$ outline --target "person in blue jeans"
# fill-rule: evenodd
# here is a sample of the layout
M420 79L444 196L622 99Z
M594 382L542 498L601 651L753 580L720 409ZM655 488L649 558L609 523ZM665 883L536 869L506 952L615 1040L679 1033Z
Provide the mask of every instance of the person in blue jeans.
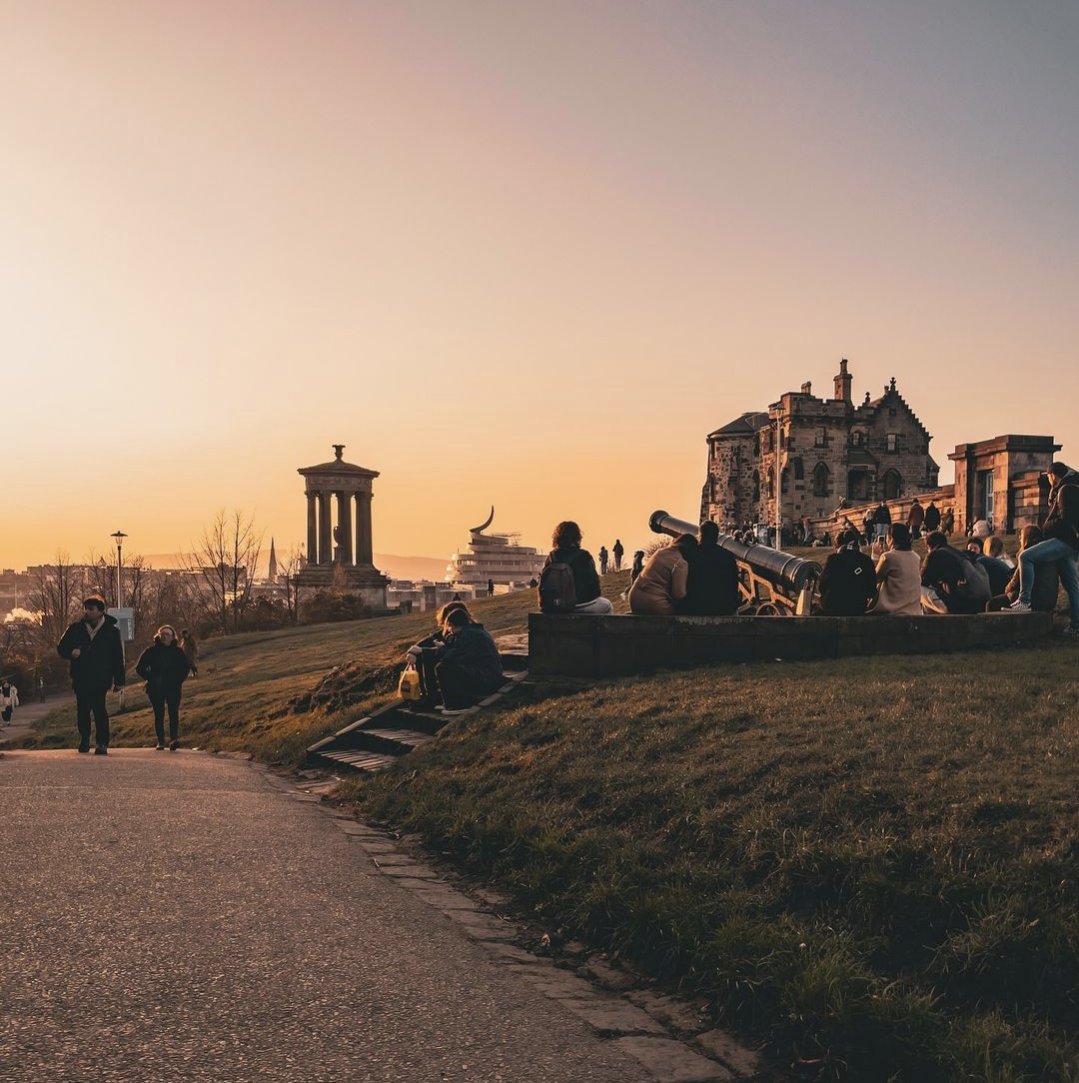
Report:
M1039 565L1055 565L1070 602L1070 622L1065 634L1079 637L1079 569L1076 564L1079 557L1079 474L1061 462L1054 462L1047 475L1051 481L1050 508L1043 529L1045 540L1021 552L1019 556L1020 598L1009 608L1013 612L1029 612L1035 576Z

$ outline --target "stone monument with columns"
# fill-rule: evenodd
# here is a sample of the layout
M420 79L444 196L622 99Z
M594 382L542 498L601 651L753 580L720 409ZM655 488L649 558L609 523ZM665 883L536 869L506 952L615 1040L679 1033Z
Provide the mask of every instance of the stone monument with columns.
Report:
M371 508L373 479L380 473L343 461L344 444L334 444L334 461L299 469L298 473L304 477L307 506L307 563L296 578L297 586L309 588L339 588L361 596L372 610L387 609L387 579L373 565L372 517Z

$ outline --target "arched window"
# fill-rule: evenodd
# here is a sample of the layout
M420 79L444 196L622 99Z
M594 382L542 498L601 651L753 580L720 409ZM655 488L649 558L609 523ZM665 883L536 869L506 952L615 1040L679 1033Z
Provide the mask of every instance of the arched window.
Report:
M829 492L829 484L830 474L827 465L823 462L819 462L815 467L813 473L813 494L817 497L827 497Z
M884 475L882 480L884 500L892 500L900 498L902 494L902 479L900 474L895 469L889 469Z

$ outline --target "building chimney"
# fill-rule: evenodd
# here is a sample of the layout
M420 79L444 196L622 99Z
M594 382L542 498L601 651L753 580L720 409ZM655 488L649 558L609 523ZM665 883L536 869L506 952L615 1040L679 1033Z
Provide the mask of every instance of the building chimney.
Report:
M812 386L811 382L807 382L803 383L801 387L801 394L808 396L812 394Z
M840 373L835 376L835 381L834 386L835 388L834 399L846 402L851 402L851 390L852 378L848 372L848 359L842 359L840 365Z

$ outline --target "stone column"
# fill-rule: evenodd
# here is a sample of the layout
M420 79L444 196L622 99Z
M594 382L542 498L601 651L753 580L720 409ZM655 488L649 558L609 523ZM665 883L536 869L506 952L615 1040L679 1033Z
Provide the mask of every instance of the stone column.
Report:
M306 495L307 499L307 559L309 564L314 565L318 563L318 538L316 497L314 492L308 491Z
M357 561L361 566L373 566L373 545L372 536L371 493L362 492L357 494Z
M352 519L351 512L352 494L338 491L336 495L341 540L340 545L340 553L341 563L346 566L351 566L353 562L352 555Z
M331 513L330 494L320 489L318 493L319 513L319 532L318 561L320 565L331 565L333 557L333 543L331 525Z

